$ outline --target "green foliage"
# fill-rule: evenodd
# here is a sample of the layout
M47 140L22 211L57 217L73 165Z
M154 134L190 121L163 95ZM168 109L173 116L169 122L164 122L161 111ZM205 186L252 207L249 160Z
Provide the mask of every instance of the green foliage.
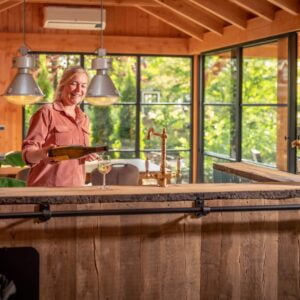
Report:
M52 101L54 94L54 89L52 80L50 79L49 72L47 66L47 56L45 55L40 55L39 60L39 69L38 76L37 80L40 87L45 95L44 97L44 101Z
M113 125L111 121L111 107L89 107L92 112L90 116L91 124L92 140L92 144L103 145L110 145L110 138L112 137L113 129Z
M24 162L20 151L15 151L9 153L5 155L5 159L0 161L0 166L5 165L7 165L15 167L24 167L26 164ZM0 187L22 187L26 186L26 182L25 181L7 177L0 177Z
M267 105L277 103L277 59L270 58L246 57L243 61L242 103L254 105L248 107L243 105L242 112L242 158L248 160L253 160L252 151L258 151L259 152L264 164L276 166L277 118L277 113L281 110L286 110L286 107L272 107ZM205 59L205 103L217 103L224 104L224 106L205 105L205 118L204 122L205 126L205 150L230 157L235 159L235 151L236 129L234 106L227 106L231 103L234 104L236 89L236 62L228 53L224 55L207 56ZM209 181L212 174L212 165L210 163L205 165L205 173ZM265 104L263 106L255 106L255 105Z
M15 167L23 167L26 165L22 158L22 153L19 151L13 151L15 152L11 152L5 155L5 159L0 161L0 166L3 165L7 165Z
M24 187L26 186L26 182L25 181L12 178L6 177L0 177L0 187Z

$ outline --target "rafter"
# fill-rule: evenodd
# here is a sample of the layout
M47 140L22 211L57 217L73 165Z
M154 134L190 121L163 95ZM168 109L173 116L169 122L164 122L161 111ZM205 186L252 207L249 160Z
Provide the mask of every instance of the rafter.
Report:
M247 25L247 19L246 12L237 6L229 2L222 0L188 0L191 2L206 10L231 24L236 26L240 28L241 29L246 29Z
M9 9L19 5L22 3L22 0L18 0L14 1L4 0L5 1L0 1L0 13L1 13Z
M207 29L208 30L220 35L222 35L223 31L223 23L218 21L210 16L201 9L188 1L182 0L153 0L156 2L169 9L179 15Z
M26 0L26 3L32 3L51 4L68 5L72 5L77 6L75 5L90 6L100 6L100 0ZM134 6L138 5L145 6L152 6L156 7L160 5L151 0L103 0L103 5L114 6ZM20 2L17 0L4 0L4 2L8 2L13 3Z
M160 7L148 7L138 6L136 7L147 13L159 19L175 28L184 33L201 41L203 37L203 28L194 23L187 21L176 14L167 9L163 7L159 8Z
M232 2L254 14L263 18L268 21L273 21L275 17L275 10L273 5L268 2L264 0L229 0Z
M269 0L267 1L279 7L283 10L284 10L293 15L298 15L299 13L299 7L298 0Z

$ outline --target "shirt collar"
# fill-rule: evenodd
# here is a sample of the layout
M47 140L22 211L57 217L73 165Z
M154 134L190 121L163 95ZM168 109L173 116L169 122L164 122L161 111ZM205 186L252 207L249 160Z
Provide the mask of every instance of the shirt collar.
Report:
M81 110L79 106L77 105L75 109L76 113L76 118L78 121L84 119L85 117L85 113ZM55 110L65 112L64 107L61 101L57 100L53 102L53 107Z

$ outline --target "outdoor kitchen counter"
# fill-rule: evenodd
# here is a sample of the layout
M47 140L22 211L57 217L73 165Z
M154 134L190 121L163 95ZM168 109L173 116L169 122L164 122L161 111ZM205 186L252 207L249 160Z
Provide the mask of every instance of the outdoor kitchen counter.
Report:
M54 188L36 187L32 188L28 187L24 188L0 188L0 204L37 204L42 203L59 204L102 203L127 202L148 202L185 201L223 199L283 199L300 197L300 185L295 184L192 184L170 185L165 188L153 186L110 186L108 190L101 190L101 187L92 186L65 188Z
M171 185L166 188L150 186L112 186L111 190L103 191L98 187L89 186L78 188L0 188L0 270L6 266L9 270L10 277L19 287L18 282L30 292L37 292L40 300L119 299L234 299L300 299L299 279L300 269L299 259L300 255L300 211L216 212L199 217L195 215L195 200L205 199L205 207L271 206L300 204L300 185L281 184L203 184ZM172 210L172 213L133 215L90 215L54 217L54 214L65 213L116 211ZM44 207L49 207L49 219L25 218L28 214L39 213ZM21 214L20 219L1 217L9 215ZM30 285L35 277L36 287ZM21 299L39 299L31 297Z

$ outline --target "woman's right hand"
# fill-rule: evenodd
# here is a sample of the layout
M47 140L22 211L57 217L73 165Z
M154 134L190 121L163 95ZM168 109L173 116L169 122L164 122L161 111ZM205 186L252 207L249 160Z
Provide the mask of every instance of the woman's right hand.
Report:
M52 145L39 149L33 149L27 150L26 155L26 159L29 163L34 164L36 164L42 161L43 161L46 163L51 163L55 162L53 159L48 156L48 150L51 148L55 147L55 145L50 144Z
M55 163L59 162L54 158L56 157L49 157L48 153L50 149L54 148L57 146L53 144L50 145L41 149L41 152L42 160L47 163Z

